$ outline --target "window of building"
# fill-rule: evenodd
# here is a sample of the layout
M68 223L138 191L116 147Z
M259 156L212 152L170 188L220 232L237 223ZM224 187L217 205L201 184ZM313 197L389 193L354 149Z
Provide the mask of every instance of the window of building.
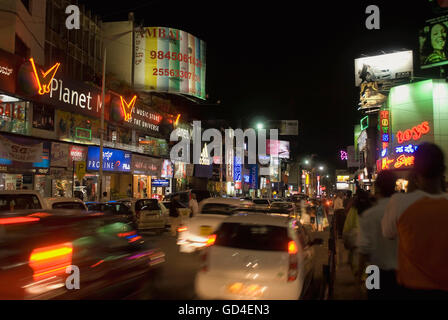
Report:
M15 54L20 56L26 59L30 58L30 50L28 46L16 35L15 38Z
M22 3L30 14L31 14L31 0L21 0Z

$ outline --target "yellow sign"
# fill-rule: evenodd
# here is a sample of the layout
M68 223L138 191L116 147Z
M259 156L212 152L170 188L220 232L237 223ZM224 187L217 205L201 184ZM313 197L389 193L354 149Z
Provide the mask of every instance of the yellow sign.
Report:
M337 176L337 182L348 182L350 180L350 176Z
M77 161L75 165L75 173L77 178L81 181L84 177L86 173L86 162L84 161Z

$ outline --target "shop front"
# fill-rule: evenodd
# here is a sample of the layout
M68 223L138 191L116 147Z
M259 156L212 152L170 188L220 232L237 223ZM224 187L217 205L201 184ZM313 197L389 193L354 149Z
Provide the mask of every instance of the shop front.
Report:
M153 179L158 179L160 176L162 165L162 159L155 158L138 155L133 154L132 159L133 186L133 198L152 198L152 189L151 184Z
M172 161L167 159L162 159L162 165L160 173L160 179L155 179L151 181L151 186L152 198L155 198L161 200L166 196L172 193L172 186L174 174L174 166Z
M174 190L172 191L177 192L184 191L188 189L189 181L191 180L187 175L187 166L188 164L183 162L175 161L174 164Z
M37 190L44 196L50 196L51 191L46 182L47 176L49 172L50 162L50 150L51 144L46 141L10 135L0 134L0 190Z
M51 197L74 197L74 191L81 191L83 195L83 200L87 201L87 194L86 190L87 186L87 180L76 174L76 163L81 162L85 163L87 155L87 147L80 146L63 143L52 142L51 147L51 162L50 173L48 177L48 182L51 186Z
M380 153L377 165L378 171L385 170L392 170L398 175L397 189L406 190L408 186L409 174L414 165L414 154L420 144L427 142L437 144L447 156L448 152L448 119L446 111L448 107L448 83L444 80L426 80L419 82L395 87L391 89L388 101L388 108L380 111L379 118L382 132L379 144ZM445 166L448 166L448 157L445 157Z
M106 200L114 200L133 197L130 192L132 185L131 162L132 158L132 154L129 152L121 150L107 148L103 148L103 192L107 192ZM86 190L88 202L98 200L99 196L99 173L98 173L100 166L100 148L92 146L88 147L86 173L85 177L86 181Z

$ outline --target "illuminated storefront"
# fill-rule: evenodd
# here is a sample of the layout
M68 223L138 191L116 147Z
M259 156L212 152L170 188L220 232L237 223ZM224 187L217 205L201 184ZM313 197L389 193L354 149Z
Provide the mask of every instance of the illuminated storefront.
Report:
M115 149L103 148L103 170L104 174L103 189L107 193L111 200L123 198L129 198L128 192L130 184L132 186L131 164L132 154L129 152ZM92 175L86 175L88 184L87 196L89 201L93 201L97 195L99 176L96 172L99 171L100 163L100 147L88 147L87 162L87 171Z
M27 189L40 191L45 196L50 196L50 191L49 187L46 183L46 177L49 172L50 162L50 142L34 139L2 134L0 137L0 190L22 190Z
M133 198L148 198L152 197L152 192L151 183L152 179L156 179L160 178L160 176L162 165L162 159L148 157L137 155L133 155L132 158L133 187Z
M388 102L388 109L380 111L380 124L381 128L380 155L377 165L377 170L394 170L399 173L399 178L406 178L408 171L414 167L414 154L420 144L424 142L434 143L440 146L446 155L448 152L448 119L446 111L448 104L448 84L443 80L427 80L419 82L395 87L391 89ZM403 190L407 187L407 181L403 180L400 185Z

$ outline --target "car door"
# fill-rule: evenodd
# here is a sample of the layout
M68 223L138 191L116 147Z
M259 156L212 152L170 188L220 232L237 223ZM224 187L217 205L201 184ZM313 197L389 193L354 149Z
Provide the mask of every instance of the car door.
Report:
M313 270L314 262L314 249L312 245L311 238L310 234L308 232L303 226L299 224L296 230L298 238L302 245L304 252L304 260L305 272L307 275Z

